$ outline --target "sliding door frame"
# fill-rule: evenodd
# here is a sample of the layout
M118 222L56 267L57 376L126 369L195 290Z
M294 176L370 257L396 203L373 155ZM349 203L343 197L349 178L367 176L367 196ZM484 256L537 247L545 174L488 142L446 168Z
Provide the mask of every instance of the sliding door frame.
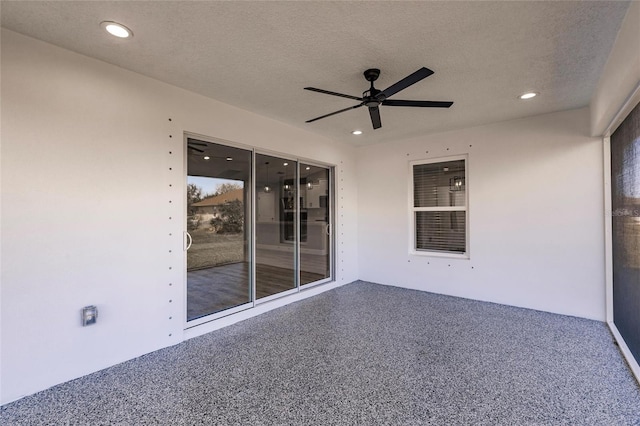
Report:
M183 287L184 295L183 318L184 330L190 329L246 311L268 302L296 294L320 285L335 282L336 230L335 222L336 218L335 179L335 165L315 160L283 154L277 151L259 148L231 141L190 132L183 132L183 166L185 182L188 174L188 138L250 151L252 160L250 178L251 198L250 218L247 222L248 241L250 258L249 276L251 292L251 298L249 302L187 322L187 285L186 216L186 202L183 221L184 238L183 249ZM296 162L295 181L297 195L295 200L296 210L296 238L294 242L294 252L295 288L258 299L256 293L256 248L257 242L256 223L257 219L256 160L256 154L278 157L282 159ZM301 225L300 214L302 206L300 204L300 163L307 164L327 169L329 174L328 193L330 206L329 211L329 277L302 285L300 277L300 263Z

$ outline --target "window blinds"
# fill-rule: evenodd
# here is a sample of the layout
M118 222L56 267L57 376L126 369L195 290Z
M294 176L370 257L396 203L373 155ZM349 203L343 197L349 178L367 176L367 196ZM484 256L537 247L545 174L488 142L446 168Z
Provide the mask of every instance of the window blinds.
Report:
M465 159L432 163L417 164L413 165L413 200L415 239L415 250L460 253L466 253L466 231L467 227Z

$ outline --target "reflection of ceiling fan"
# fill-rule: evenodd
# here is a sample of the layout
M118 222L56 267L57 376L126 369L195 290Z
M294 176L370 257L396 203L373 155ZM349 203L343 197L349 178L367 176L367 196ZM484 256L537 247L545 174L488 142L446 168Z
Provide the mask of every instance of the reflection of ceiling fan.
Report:
M198 148L196 146L206 147L208 145L205 143L197 142L190 140L188 140L188 144L187 145L188 149L199 153L204 153L205 151Z
M454 103L447 101L427 101L405 100L388 100L389 97L427 77L434 73L429 69L424 67L413 73L382 91L375 88L373 84L380 74L380 69L369 69L364 72L365 79L371 83L370 89L364 92L362 97L358 97L324 90L311 87L306 87L303 89L335 96L356 100L362 102L354 106L337 111L306 121L308 123L353 109L364 106L368 107L372 123L374 129L381 128L381 122L379 109L379 105L392 106L417 107L444 108L448 108Z

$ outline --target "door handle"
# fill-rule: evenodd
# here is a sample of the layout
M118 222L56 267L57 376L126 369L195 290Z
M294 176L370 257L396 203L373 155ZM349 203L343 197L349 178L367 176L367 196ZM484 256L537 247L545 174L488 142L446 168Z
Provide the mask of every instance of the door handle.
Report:
M192 244L192 238L188 231L187 233L185 230L185 236L187 237L187 241L188 241L186 246L185 251L188 251Z

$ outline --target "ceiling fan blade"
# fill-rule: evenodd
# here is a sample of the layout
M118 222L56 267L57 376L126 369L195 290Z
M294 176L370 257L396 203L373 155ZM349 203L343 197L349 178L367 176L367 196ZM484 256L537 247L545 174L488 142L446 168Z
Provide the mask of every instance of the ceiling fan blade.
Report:
M415 107L420 107L443 108L449 108L454 103L447 101L426 101L404 100L386 100L381 103L386 106L392 106Z
M373 127L374 130L380 128L381 126L381 120L380 115L379 108L380 107L377 106L373 107L369 107L369 111Z
M403 90L412 85L433 74L433 71L425 67L424 67L404 78L381 92L376 96L379 99L385 99L402 90Z
M200 153L204 153L206 151L202 150L201 150L192 146L188 146L189 149L196 151Z
M358 97L339 93L335 92L328 91L321 89L310 87L306 87L303 89L307 90L325 94L342 97L355 100L362 101L363 101L363 98Z
M357 105L340 110L321 116L310 120L307 120L306 123L310 123L327 117L347 111L353 109L360 107L364 105L364 103L362 103Z

